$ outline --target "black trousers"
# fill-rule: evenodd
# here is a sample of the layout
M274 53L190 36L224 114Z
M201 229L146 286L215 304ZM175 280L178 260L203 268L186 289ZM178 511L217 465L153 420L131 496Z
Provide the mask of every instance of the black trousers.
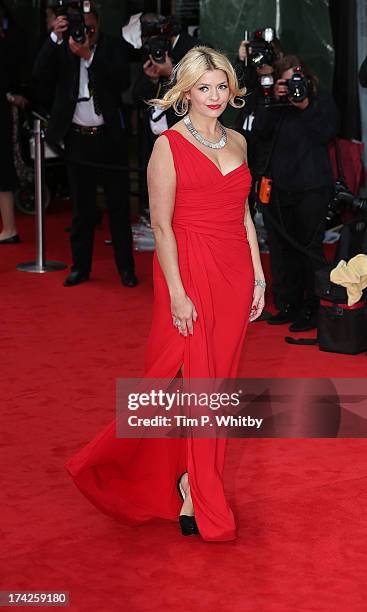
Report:
M284 294L285 292L284 288L286 283L286 267L284 262L283 245L282 239L277 231L271 222L270 215L274 215L278 223L279 221L279 216L276 210L274 213L275 206L266 205L262 208L264 224L267 234L267 240L269 247L271 278L271 287L274 304L281 311L285 306L284 302L285 298Z
M327 186L300 192L290 192L281 190L273 186L270 209L276 220L290 236L309 251L310 255L303 254L284 238L279 231L267 222L267 227L271 226L268 237L269 242L271 270L276 272L275 285L275 300L279 309L284 308L288 303L299 308L303 306L317 307L318 301L314 288L315 273L323 264L323 239L325 230L327 209L332 195L332 186Z
M116 267L120 273L124 270L134 270L133 246L129 199L129 172L117 169L108 169L108 165L120 165L127 166L128 159L126 138L122 132L113 139L106 129L94 135L79 134L71 129L65 138L65 150L67 158L68 172L71 193L74 205L71 232L70 236L73 262L72 270L87 274L91 270L97 207L97 187L100 183L103 187L109 218L109 223ZM102 167L83 165L82 161L100 165Z

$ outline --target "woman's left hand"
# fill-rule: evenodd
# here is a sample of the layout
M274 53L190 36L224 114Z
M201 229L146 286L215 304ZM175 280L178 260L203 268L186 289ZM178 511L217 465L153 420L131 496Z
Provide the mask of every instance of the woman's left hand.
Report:
M254 289L253 299L251 308L250 312L249 321L251 322L256 320L261 314L264 308L265 302L265 288L257 285Z

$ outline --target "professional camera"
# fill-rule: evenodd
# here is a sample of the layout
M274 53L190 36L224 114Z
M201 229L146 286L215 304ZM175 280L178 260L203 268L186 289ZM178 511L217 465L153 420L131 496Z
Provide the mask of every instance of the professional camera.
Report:
M166 53L170 54L171 48L171 44L169 39L162 38L158 37L152 37L142 45L142 59L143 63L149 60L149 56L151 55L154 61L158 63L165 63Z
M65 38L69 38L70 35L76 42L82 44L85 42L87 29L85 22L84 15L90 13L90 1L56 0L54 7L57 16L64 16L67 18L69 25L67 32L65 32Z
M170 39L174 36L180 33L181 29L177 21L172 17L165 17L158 14L153 20L145 20L141 19L141 32L143 44L142 47L142 59L143 63L149 60L149 56L151 55L156 63L165 63L166 51L169 55L171 51L171 43Z
M254 67L259 68L266 64L267 65L272 65L276 59L276 54L271 43L274 39L274 32L273 28L265 28L263 29L254 31L249 34L245 30L245 40L249 40L247 56L249 61Z
M301 102L307 98L309 94L309 83L306 77L305 77L299 72L294 72L291 78L283 82L288 87L288 93L277 100L274 96L274 78L272 74L266 75L262 75L260 80L263 90L265 107L270 108L282 108L292 106L291 101L296 102Z
M366 214L367 212L367 198L364 198L357 196L350 191L343 181L339 180L336 184L334 200L334 209L337 209L341 202L351 205L352 209L362 212Z
M303 76L300 72L294 72L291 78L285 81L285 84L288 88L289 94L288 92L287 98L292 100L294 102L301 102L307 98L309 94L309 84L307 78Z

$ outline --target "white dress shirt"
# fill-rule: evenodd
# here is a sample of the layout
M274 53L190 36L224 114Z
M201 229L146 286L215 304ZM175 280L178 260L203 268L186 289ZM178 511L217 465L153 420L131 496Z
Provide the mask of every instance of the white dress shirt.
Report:
M88 100L77 102L72 122L82 126L99 126L104 124L104 120L103 115L97 115L94 108L93 97L90 97L90 94L88 86L88 70L93 60L95 51L95 47L93 48L91 57L87 60L83 58L80 58L80 69L79 88L78 99L85 98ZM53 31L50 35L51 39L54 43L60 44L64 41L58 41L57 36Z

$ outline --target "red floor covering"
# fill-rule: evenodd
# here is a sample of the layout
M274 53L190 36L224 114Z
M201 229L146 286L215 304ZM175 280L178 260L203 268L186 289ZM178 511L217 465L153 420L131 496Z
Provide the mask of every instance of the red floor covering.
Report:
M130 529L101 514L80 495L63 467L64 461L114 418L115 378L140 376L143 372L144 343L149 329L152 299L150 253L138 253L136 257L140 285L134 289L121 287L115 272L109 247L105 246L106 226L97 231L92 282L73 288L63 288L64 271L40 275L16 272L15 264L34 259L33 218L20 217L19 227L23 241L20 245L0 247L1 321L1 424L0 455L2 479L0 573L0 590L69 591L71 610L105 612L128 611L247 611L255 612L366 611L367 527L367 473L366 442L362 439L265 439L229 440L224 482L240 526L238 540L228 543L204 543L198 538L182 538L175 523L158 523ZM283 342L285 327L274 329L262 322L251 325L241 363L241 375L252 377L365 377L366 355L350 357L319 352L316 347L290 346ZM69 262L68 235L62 230L69 222L69 214L56 212L47 216L48 258Z

